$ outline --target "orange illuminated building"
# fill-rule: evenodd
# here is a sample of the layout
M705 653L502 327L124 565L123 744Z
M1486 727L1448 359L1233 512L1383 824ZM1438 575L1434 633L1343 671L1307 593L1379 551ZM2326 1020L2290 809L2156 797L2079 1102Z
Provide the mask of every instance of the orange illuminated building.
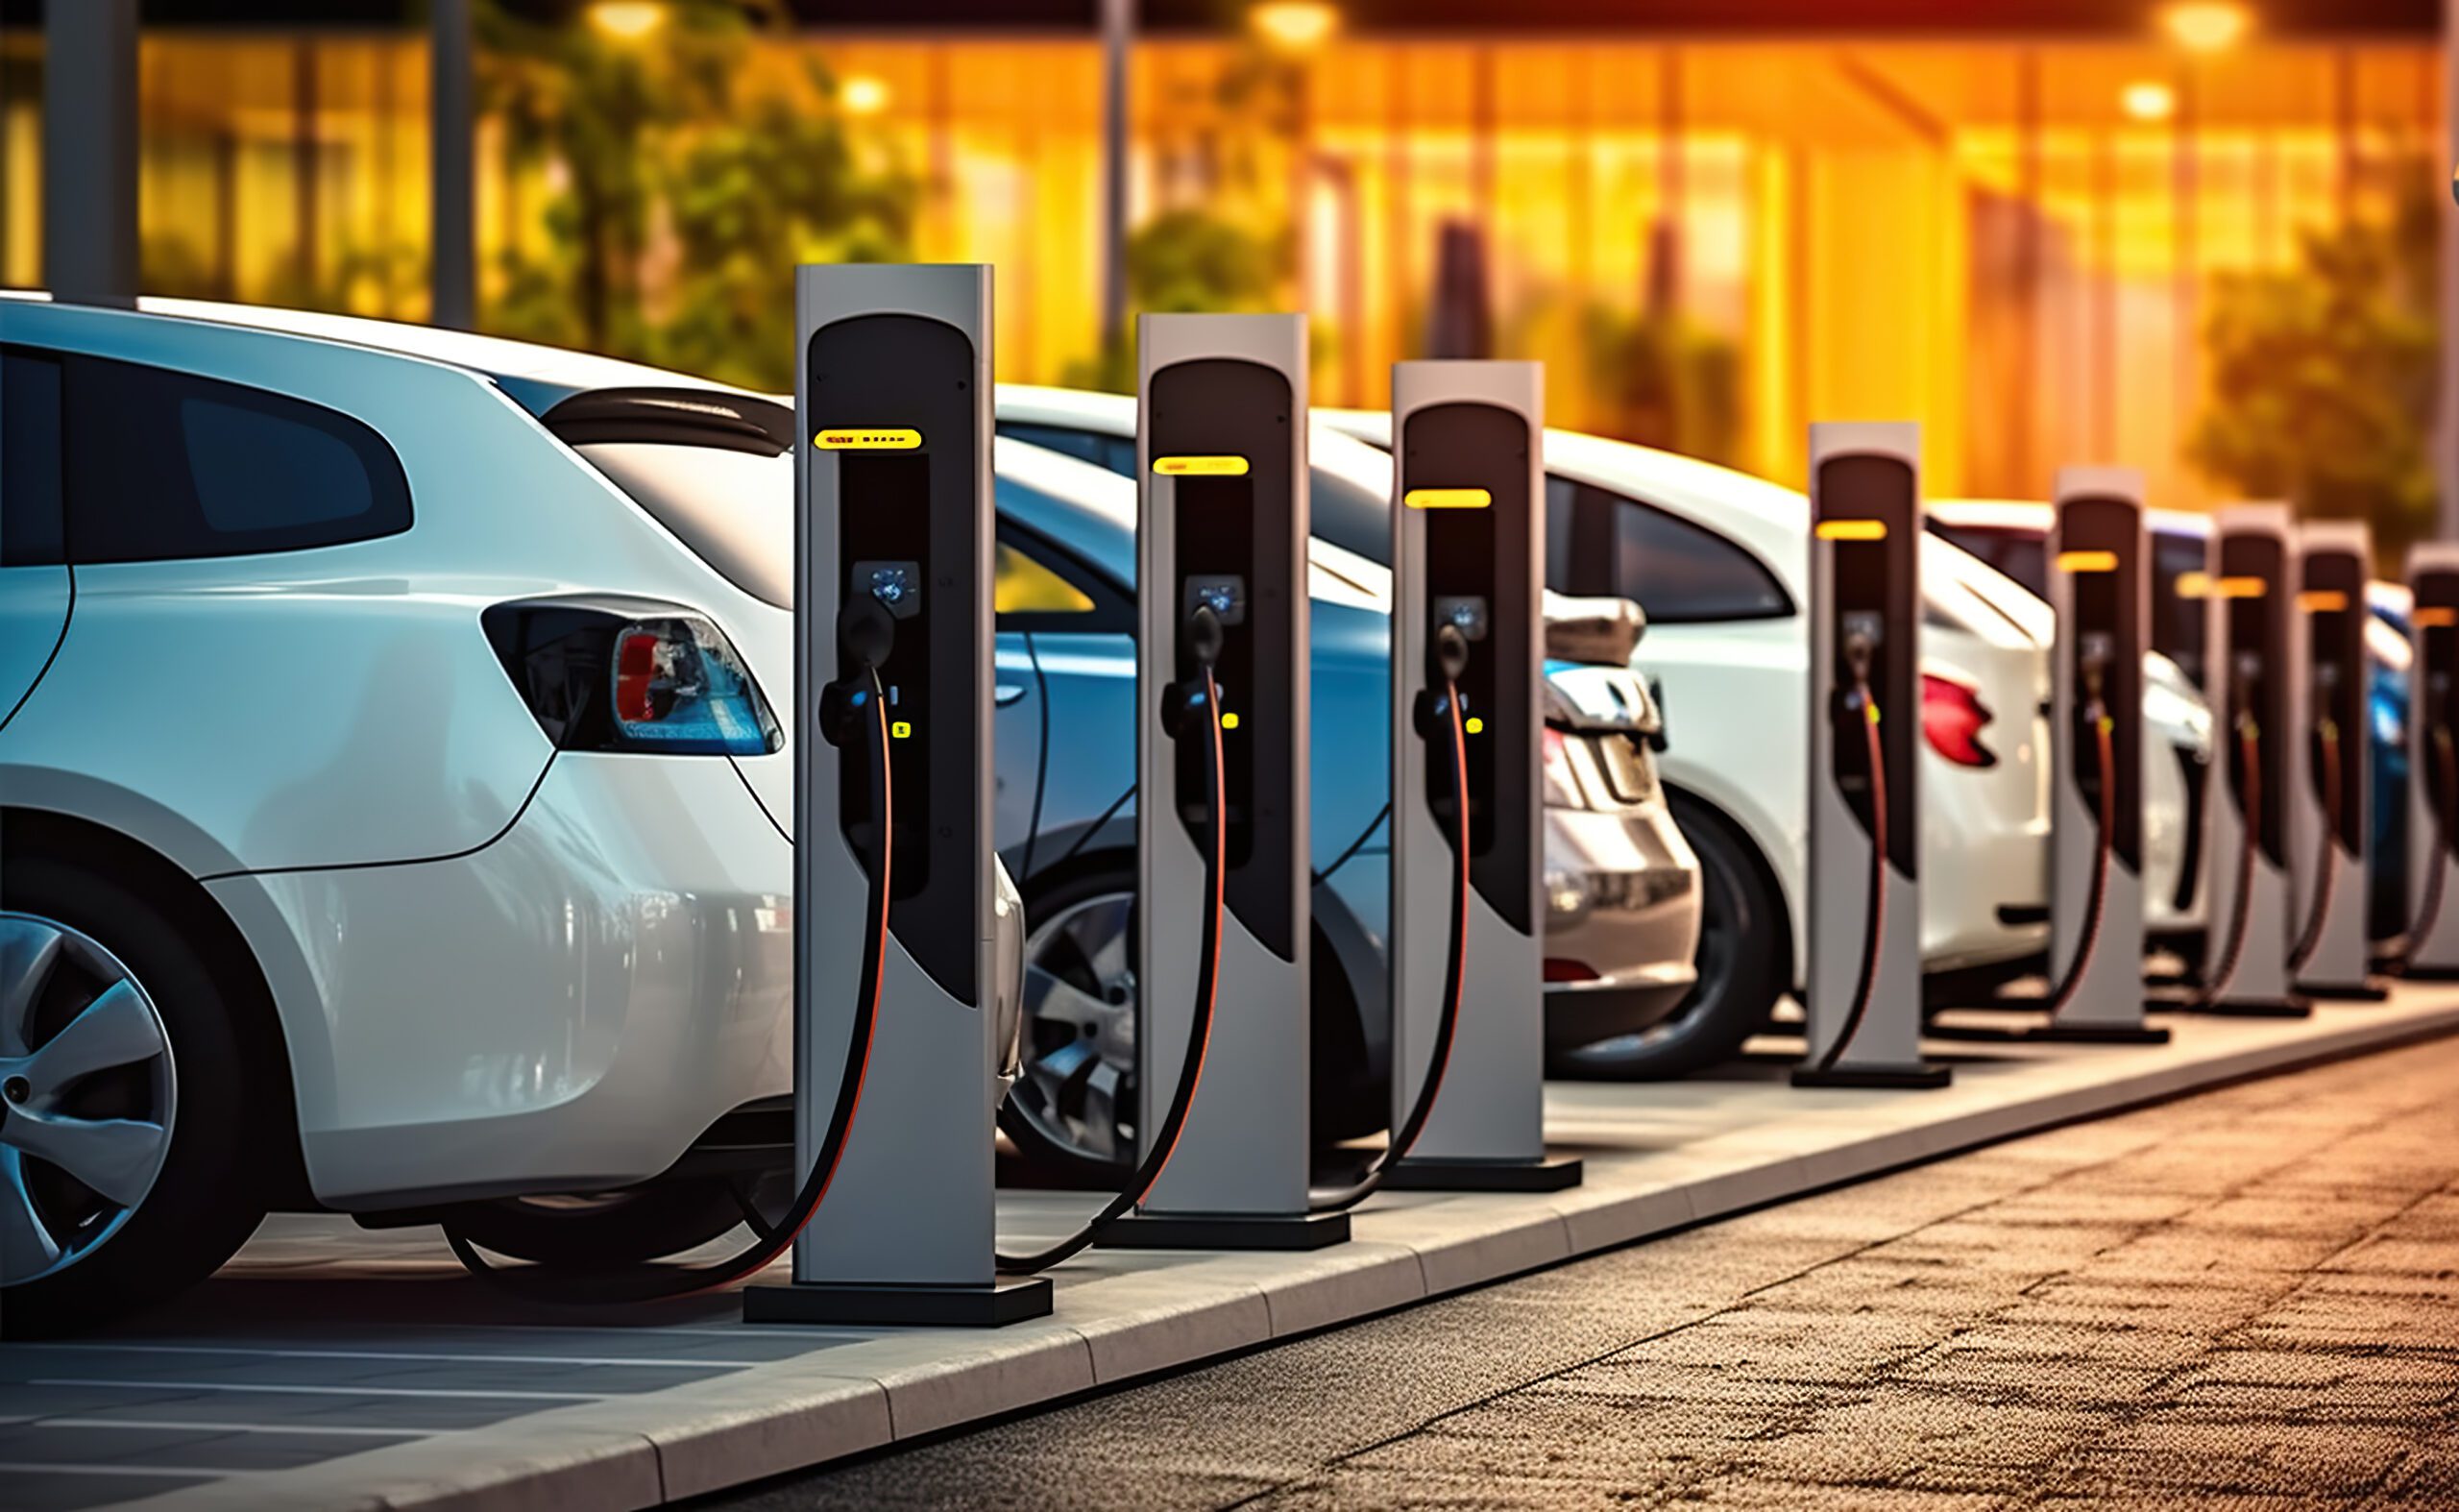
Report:
M2149 7L2048 5L1968 25L1969 10L1895 0L1864 26L1851 5L1351 5L1293 42L1245 23L1244 5L1150 4L1132 69L1131 224L1192 207L1245 229L1278 250L1274 301L1316 311L1319 401L1381 405L1392 359L1425 353L1442 319L1497 355L1545 358L1557 424L1664 440L1797 482L1809 419L1920 417L1933 493L2038 497L2059 462L2108 459L2145 467L2161 502L2202 502L2212 490L2180 457L2205 394L2200 328L2217 280L2295 263L2301 231L2389 215L2401 193L2444 192L2437 7L2381 3L2288 19L2232 7L2243 35L2183 36ZM331 26L149 25L142 50L142 220L150 282L247 301L315 301L416 320L426 312L426 44L408 21ZM1103 288L1101 54L1087 0L1065 6L973 0L928 26L770 29L752 42L750 69L780 91L803 91L806 58L832 69L851 132L921 180L913 256L995 262L1002 377L1059 382L1096 356ZM38 283L39 31L0 32L0 283ZM481 297L500 296L499 252L543 242L558 165L508 170L504 121L478 127ZM639 277L652 305L663 273L653 226Z

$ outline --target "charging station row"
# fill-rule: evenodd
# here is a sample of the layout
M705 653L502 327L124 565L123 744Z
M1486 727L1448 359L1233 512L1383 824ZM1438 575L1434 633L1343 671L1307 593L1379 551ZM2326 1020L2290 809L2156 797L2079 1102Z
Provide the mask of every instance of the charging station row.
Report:
M788 1216L737 1264L691 1274L701 1289L743 1278L792 1245L791 1280L744 1290L745 1317L814 1324L999 1324L1050 1311L1049 1268L1087 1248L1313 1250L1347 1240L1351 1208L1382 1186L1529 1191L1575 1184L1579 1162L1547 1158L1543 1134L1540 785L1544 504L1542 370L1528 362L1400 362L1394 371L1390 1003L1395 1059L1391 1140L1353 1184L1326 1192L1309 1181L1308 342L1303 315L1146 315L1139 323L1137 744L1139 1161L1118 1192L1072 1233L1029 1255L1001 1254L994 1226L992 998L1001 898L991 837L992 288L985 266L820 265L797 271L796 1158L803 1178ZM2299 1012L2308 992L2366 993L2365 542L2361 527L2293 527L2282 508L2223 510L2204 572L2183 585L2204 615L2206 689L2219 719L2204 859L2213 929L2190 1008ZM1812 427L1807 1055L1793 1080L1807 1086L1942 1086L1949 1068L1924 1059L1919 892L1923 514L1917 425ZM2060 474L2053 543L2051 980L2040 1036L2116 1041L2164 1039L2143 1021L2144 662L2154 603L2139 477L2114 469ZM2459 776L2446 732L2417 766L2420 918L2410 968L2459 972L2459 922L2441 917ZM2418 726L2447 732L2459 654L2459 553L2420 549Z

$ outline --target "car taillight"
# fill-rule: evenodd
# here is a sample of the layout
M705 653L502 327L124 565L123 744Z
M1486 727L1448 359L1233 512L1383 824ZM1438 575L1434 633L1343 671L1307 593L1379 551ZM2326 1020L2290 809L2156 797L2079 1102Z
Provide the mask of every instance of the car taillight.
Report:
M483 626L517 689L558 749L678 754L765 754L782 747L782 733L746 665L713 622L685 610L617 599L561 598L494 604L482 616Z
M1575 983L1600 980L1600 974L1586 963L1565 958L1546 957L1543 965L1543 980L1548 983Z
M1564 732L1549 726L1543 729L1541 745L1542 755L1543 801L1546 806L1570 809L1582 809L1586 807L1571 770L1567 737Z
M1994 717L1972 688L1949 678L1926 673L1922 675L1922 728L1930 745L1941 757L1960 766L1985 768L1995 765L1999 757L1981 743L1981 734Z

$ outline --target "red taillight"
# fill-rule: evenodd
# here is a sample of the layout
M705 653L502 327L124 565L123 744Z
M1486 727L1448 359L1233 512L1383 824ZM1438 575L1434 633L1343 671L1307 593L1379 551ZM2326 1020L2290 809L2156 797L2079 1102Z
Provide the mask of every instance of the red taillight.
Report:
M1922 677L1922 727L1931 747L1944 759L1960 766L1985 768L1995 765L1998 757L1983 744L1980 737L1994 716L1973 689L1952 679L1926 673Z
M1543 980L1548 983L1569 983L1599 980L1600 974L1587 963L1564 958L1546 957L1543 963Z
M633 630L620 638L615 684L616 711L619 719L631 723L652 722L658 718L651 695L661 640L656 634Z

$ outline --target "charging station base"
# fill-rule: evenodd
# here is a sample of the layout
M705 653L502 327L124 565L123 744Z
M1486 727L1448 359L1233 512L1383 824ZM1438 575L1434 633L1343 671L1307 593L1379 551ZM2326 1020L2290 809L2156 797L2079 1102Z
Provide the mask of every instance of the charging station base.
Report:
M2421 982L2459 982L2459 965L2425 965L2411 963L2400 968L2398 975L2405 980Z
M1053 1283L1041 1277L1005 1279L982 1285L877 1283L869 1284L795 1282L748 1286L742 1292L743 1320L747 1323L875 1326L995 1327L1049 1316L1053 1310Z
M1952 1068L1943 1064L1917 1062L1899 1065L1841 1065L1825 1071L1813 1066L1796 1066L1791 1073L1791 1085L1797 1087L1878 1088L1890 1089L1933 1089L1945 1087L1952 1083Z
M1297 1215L1129 1213L1111 1221L1096 1239L1101 1246L1117 1249L1309 1252L1347 1242L1351 1237L1350 1214L1346 1212Z
M2147 1025L2063 1023L2054 1020L2032 1028L2020 1036L2027 1041L2118 1044L2164 1044L2171 1041L2172 1032L2169 1028Z
M1532 1193L1561 1191L1580 1185L1585 1176L1581 1158L1546 1157L1529 1160L1494 1160L1406 1158L1389 1172L1382 1183L1385 1190Z
M2298 983L2298 988L2301 994L2310 998L2333 1001L2359 1002L2386 1002L2390 994L2389 984L2384 978L2369 976L2357 983Z
M2191 1000L2156 1004L2161 1011L2228 1017L2304 1018L2312 1014L2312 1002L2303 996L2285 996L2276 998L2223 999L2206 1003L2198 1003Z

